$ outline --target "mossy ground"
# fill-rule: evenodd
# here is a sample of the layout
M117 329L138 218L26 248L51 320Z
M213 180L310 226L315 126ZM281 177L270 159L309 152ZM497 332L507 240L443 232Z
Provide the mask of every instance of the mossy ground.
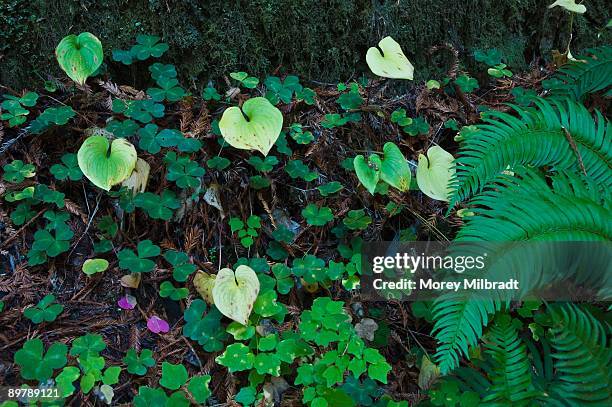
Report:
M386 1L346 0L256 0L248 1L90 0L7 0L0 5L0 84L18 89L40 85L31 83L33 78L42 78L59 73L51 52L64 35L89 30L102 40L108 58L112 49L127 48L139 32L160 35L170 46L169 61L179 66L184 83L200 86L210 79L216 79L230 71L241 69L260 76L276 71L293 73L305 78L331 82L348 79L356 72L364 72L364 51L385 35L391 35L401 43L416 67L419 80L448 69L444 62L432 59L427 52L431 46L450 42L459 52L465 64L470 59L464 58L476 49L500 48L513 69L523 69L538 57L548 58L551 49L565 47L566 31L558 28L567 25L567 14L560 9L547 10L548 1L528 0L468 0L461 2L442 0L390 0ZM610 40L609 30L598 35L611 16L606 0L591 0L587 14L577 17L574 26L573 52ZM138 72L126 69L123 76L137 85Z

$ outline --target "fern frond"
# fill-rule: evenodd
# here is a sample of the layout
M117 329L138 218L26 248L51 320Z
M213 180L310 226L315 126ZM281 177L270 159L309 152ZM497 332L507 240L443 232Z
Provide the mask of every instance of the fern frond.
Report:
M550 95L556 97L560 96L563 97L568 96L578 100L582 99L587 94L601 91L610 93L612 85L612 46L601 46L603 47L594 48L587 50L585 54L578 57L576 61L572 61L560 67L549 82Z
M485 186L505 171L512 170L518 166L549 167L557 171L570 169L576 172L584 172L596 182L607 188L612 188L612 143L610 139L612 134L612 124L597 111L593 117L584 106L569 100L551 100L537 99L535 108L526 109L516 106L512 106L519 116L497 111L487 113L483 124L476 125L479 130L467 136L462 143L456 163L457 169L456 176L451 182L454 192L451 198L451 207L458 202L482 191Z
M488 333L485 353L491 358L492 365L490 374L491 386L482 401L507 405L526 405L539 394L533 388L531 368L525 345L519 337L516 329L512 324L512 318L506 314L500 314Z
M473 299L462 293L443 296L434 302L432 313L435 322L432 332L436 337L438 344L435 358L442 374L447 374L459 365L459 359L461 355L468 357L468 347L475 345L483 334L483 327L488 325L489 317L502 307L500 303L485 299Z
M597 185L571 173L558 175L553 178L553 188L549 186L545 177L537 171L517 167L515 176L501 176L484 192L472 200L474 216L470 216L456 237L455 244L470 243L462 249L473 247L480 256L483 252L476 245L479 241L486 246L489 260L505 256L516 242L567 241L612 241L612 212L605 202L609 202L609 191L604 191ZM447 373L458 366L460 357L468 355L468 348L477 344L490 317L506 303L507 297L496 300L476 296L467 292L457 292L440 297L433 304L434 331L438 344L436 359L442 372ZM592 286L611 286L607 252L597 253L557 253L543 257L537 250L530 258L521 258L520 276L504 275L505 279L514 278L521 282L521 289L536 289L550 283L552 278L559 278L558 270L568 270L564 277ZM587 263L602 266L588 268L587 281L577 272L585 270L580 268L575 270L567 264L583 264ZM551 267L550 261L556 262Z
M516 168L516 176L501 176L481 194L469 202L475 206L472 210L476 215L468 218L466 223L459 232L455 241L526 241L531 240L544 241L548 240L563 241L612 241L612 225L609 221L612 217L610 206L610 191L602 189L591 181L568 172L554 176L552 189L544 177L536 171Z
M549 310L553 321L552 334L553 357L556 361L555 368L558 372L559 383L555 387L555 392L558 396L571 400L577 405L612 405L611 381L612 375L611 371L612 353L607 341L606 331L599 321L586 310L576 305L569 303L561 306L551 306Z

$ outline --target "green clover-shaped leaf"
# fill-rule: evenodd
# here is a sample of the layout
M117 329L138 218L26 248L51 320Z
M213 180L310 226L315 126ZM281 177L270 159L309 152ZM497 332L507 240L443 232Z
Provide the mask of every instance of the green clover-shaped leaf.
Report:
M165 155L164 161L168 166L168 171L166 175L167 180L175 182L178 187L183 189L188 188L197 188L201 183L200 179L205 173L205 169L201 167L187 156L177 156L176 152L171 151Z
M316 179L319 175L316 171L310 171L307 165L301 160L290 160L285 167L285 170L290 177L294 179L296 178L300 178L306 181L312 181Z
M99 353L106 348L106 344L104 341L102 336L98 334L87 334L74 340L70 352L71 356L86 358L99 356Z
M189 257L186 253L172 250L165 252L164 257L168 262L172 264L173 268L173 277L176 281L180 282L184 282L192 273L196 271L197 267L189 261Z
M166 362L162 362L162 376L159 384L166 388L171 390L175 390L179 389L182 385L186 383L188 379L188 373L185 367L181 364L173 364Z
M301 214L306 220L309 225L318 226L323 226L330 222L334 219L333 213L329 207L319 207L314 204L309 204L302 210Z
M320 259L313 255L307 254L301 259L296 259L294 260L292 269L294 274L299 277L302 277L307 283L312 284L317 282L321 282L325 279L326 273L324 260Z
M33 164L25 164L20 160L13 160L11 163L4 165L3 169L4 171L3 178L6 182L17 183L22 182L25 178L29 178L34 177L36 173L35 168Z
M420 117L415 117L417 118L412 119L410 124L403 127L403 131L404 131L411 136L423 135L427 135L429 133L430 127L426 120Z
M160 118L164 116L165 108L163 104L157 103L153 100L149 99L141 100L130 100L114 99L112 103L112 111L115 113L121 113L128 117L141 122L142 123L147 123L151 122L153 118Z
M209 389L209 384L211 379L211 375L199 375L191 378L187 387L189 392L197 403L204 404L211 395L211 391Z
M144 240L138 243L137 248L138 255L134 253L131 249L122 249L117 255L119 262L119 267L128 270L133 273L138 273L149 272L154 269L156 264L150 258L158 256L160 253L160 248L149 240Z
M278 356L272 353L260 353L255 356L253 363L254 367L258 373L263 375L268 374L275 376L280 376L280 369L281 361Z
M455 84L460 88L462 92L469 93L473 92L475 89L479 88L478 82L476 79L469 76L465 74L461 75L455 79Z
M156 81L158 81L162 78L176 78L177 74L176 67L171 64L163 64L158 62L149 66L148 69L151 73L151 77Z
M221 96L215 88L211 86L207 86L209 87L204 88L202 92L202 98L207 101L212 100L219 101L221 98Z
M257 156L251 156L247 162L254 167L257 171L264 172L268 172L272 170L275 165L279 163L279 162L276 156L266 156L264 160Z
M230 77L238 81L245 87L249 89L252 89L256 87L259 83L259 79L255 77L250 76L245 72L240 71L242 72L234 72L230 73Z
M162 298L166 298L168 297L173 300L177 301L186 298L189 294L188 288L182 287L177 288L173 286L173 284L168 281L161 282L159 293Z
M147 386L141 386L138 391L138 395L134 396L133 403L135 407L167 407L168 397L162 389L158 388L151 388Z
M113 50L112 53L112 59L117 62L120 62L125 65L131 65L133 62L133 56L130 50L123 50L117 49L119 50Z
M26 380L32 380L45 381L52 377L54 370L64 367L67 361L66 355L67 351L67 345L58 342L51 345L45 354L42 340L38 338L34 338L25 342L22 348L17 351L14 356L15 363L21 367L21 377Z
M65 194L64 193L50 189L47 185L39 184L34 187L33 198L40 201L47 203L53 203L59 208L63 208L65 205L65 200L64 202ZM28 197L26 191L29 189L27 188L22 191L22 195L25 197Z
M40 300L36 306L29 307L25 309L23 313L26 318L30 319L33 323L37 324L43 322L43 321L50 322L54 321L57 317L64 310L64 306L55 302L56 297L51 294L47 294L44 298Z
M185 311L184 315L185 323L183 330L183 334L191 339L196 341L203 346L204 350L208 352L214 352L223 349L223 342L227 336L225 330L221 328L220 321L223 315L214 307L205 315L207 308L206 303L200 299L195 299Z
M10 217L12 222L17 226L23 225L26 222L32 218L36 215L36 211L31 210L31 205L28 203L21 203L11 212Z
M38 230L34 235L34 241L32 245L32 251L44 252L50 257L55 257L62 253L66 252L70 247L70 240L75 234L66 226L57 229L53 236L48 230Z
M358 210L353 210L349 211L347 215L343 220L344 225L348 228L352 230L362 230L368 227L368 225L372 222L372 218L365 214L365 212L362 208Z
M137 194L134 200L134 205L146 211L146 212L151 218L156 219L170 220L173 214L173 209L178 209L180 206L180 202L173 191L169 190L164 190L160 196L149 192L141 193Z
M125 138L134 135L138 130L139 132L140 126L134 120L128 119L122 121L114 119L107 123L105 129L110 132L116 137L121 138Z
M178 86L178 80L172 77L163 76L159 76L156 80L159 88L151 88L147 89L147 93L154 101L159 102L166 100L170 102L174 102L179 100L183 98L186 94L185 90Z
M80 371L78 367L68 366L63 368L59 375L55 378L55 382L60 392L61 397L67 397L74 393L76 388L73 384L80 376Z
M294 285L294 281L291 268L282 263L278 263L272 266L272 272L276 280L277 291L281 294L287 294L291 289Z
M241 343L235 343L228 346L225 350L222 355L219 356L214 360L221 365L227 367L230 372L236 372L251 369L253 366L255 356L250 351L248 347Z
M155 366L155 361L152 356L153 356L153 352L149 349L143 349L139 356L135 349L129 349L122 361L127 365L127 369L128 373L143 376L146 374L148 368Z
M337 101L337 102L341 107L342 109L347 110L357 109L363 104L364 100L359 93L358 87L356 87L350 91L346 93L341 94Z
M260 294L255 302L253 306L253 311L257 314L265 318L275 316L279 316L280 313L283 318L286 308L281 304L277 303L277 294L275 290L271 289Z
M231 161L224 157L216 156L206 161L206 164L210 169L223 170L228 167L231 163Z
M164 43L160 43L160 37L156 36L148 35L138 35L136 38L137 44L133 46L130 51L133 56L139 60L145 60L151 57L161 57L169 48L168 44Z
M82 179L83 174L78 165L77 155L72 153L67 153L62 156L61 160L62 164L54 164L50 169L51 174L53 174L55 178L62 181L68 179L72 181L77 181Z
M344 188L342 184L338 181L334 181L329 183L323 184L317 187L317 189L322 196L326 197L338 192Z

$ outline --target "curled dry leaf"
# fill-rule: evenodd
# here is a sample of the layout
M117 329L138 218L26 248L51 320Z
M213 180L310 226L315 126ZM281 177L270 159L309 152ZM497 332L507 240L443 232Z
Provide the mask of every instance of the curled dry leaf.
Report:
M205 202L212 206L216 208L220 211L222 220L226 216L225 212L221 203L220 194L220 186L215 183L211 183L207 189L204 195Z
M120 283L123 287L130 288L138 288L142 277L143 276L139 273L134 273L126 275L125 275L120 279Z
M214 302L212 291L215 284L216 279L216 275L211 275L203 271L199 270L196 274L194 278L193 283L197 291L204 300L209 304L213 304Z
M146 161L141 158L137 158L136 164L134 169L131 174L127 179L122 182L122 186L126 186L128 190L131 190L133 196L139 193L145 192L148 181L150 170L150 165Z

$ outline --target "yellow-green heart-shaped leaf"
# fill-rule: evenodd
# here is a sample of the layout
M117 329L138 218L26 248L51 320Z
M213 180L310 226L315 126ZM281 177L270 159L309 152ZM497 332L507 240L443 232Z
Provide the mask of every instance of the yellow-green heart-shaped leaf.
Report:
M378 43L378 47L372 47L368 49L366 56L366 61L371 71L375 74L379 76L396 79L404 79L413 80L414 68L403 52L399 44L388 35Z
M124 139L114 139L111 144L106 137L100 136L91 136L84 141L77 154L78 164L84 175L95 185L107 191L114 185L118 184L128 178L134 169L137 159L137 154L133 145Z
M421 153L418 159L417 176L417 183L421 191L430 197L437 200L444 201L448 201L448 197L451 190L449 183L451 178L455 173L454 157L439 146L433 146L427 150L427 157Z
M375 154L371 154L366 162L364 155L359 155L354 158L353 162L357 177L365 188L373 195L380 178L380 169L382 164L380 158Z
M256 274L252 268L244 265L239 265L235 272L228 268L222 269L218 272L212 292L214 303L221 313L231 319L243 325L247 325L249 316L252 310L260 289L260 283Z
M403 192L408 191L410 186L411 174L409 166L407 161L397 146L393 143L387 142L383 147L384 156L382 162L380 176L383 181Z
M576 12L574 13L582 14L586 12L586 6L582 4L576 4L576 0L558 0L548 6L548 8L552 8L556 6L559 6L571 12Z
M108 260L102 259L97 258L95 259L89 259L85 261L82 267L83 272L88 275L92 275L104 271L108 268L109 264Z
M97 70L102 63L103 57L103 52L102 45L98 38L89 32L84 32L77 36L73 34L67 36L62 39L55 50L56 58L60 66L70 78L79 84L84 84L87 78Z
M242 107L231 107L225 110L219 123L219 128L225 140L232 146L239 149L257 150L266 156L280 134L283 123L283 117L281 112L264 97L256 97L246 101Z

